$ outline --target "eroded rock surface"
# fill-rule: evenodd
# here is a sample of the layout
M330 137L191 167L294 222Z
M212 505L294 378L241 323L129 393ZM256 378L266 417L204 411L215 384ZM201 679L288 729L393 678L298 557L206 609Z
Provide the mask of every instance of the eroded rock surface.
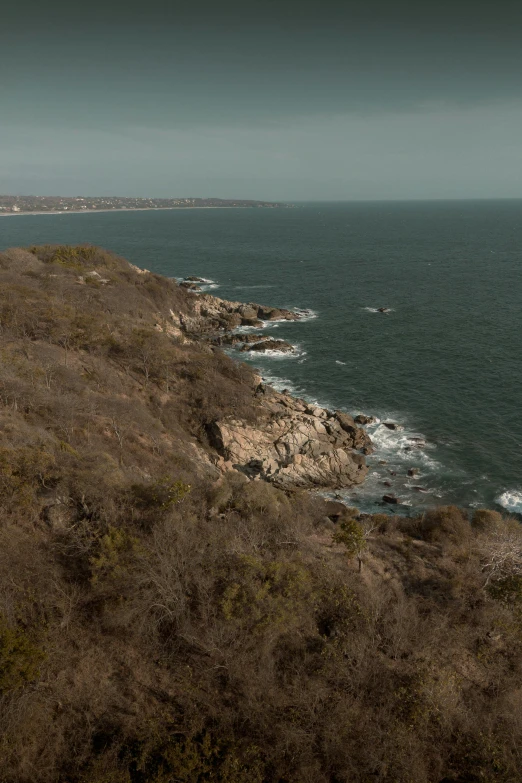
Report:
M262 306L255 303L246 303L224 300L208 294L199 294L194 298L193 307L194 315L184 317L184 328L189 332L201 334L231 330L240 325L262 327L264 321L283 320L299 320L302 316L298 313L289 310Z
M364 430L356 426L352 418L346 414L327 410L273 390L269 387L264 387L264 395L260 403L262 414L258 422L251 424L239 420L229 419L214 422L209 428L209 439L222 458L221 469L235 468L254 478L261 478L284 488L300 487L307 488L342 488L361 483L366 476L367 468L363 452L370 453L372 449L371 442Z

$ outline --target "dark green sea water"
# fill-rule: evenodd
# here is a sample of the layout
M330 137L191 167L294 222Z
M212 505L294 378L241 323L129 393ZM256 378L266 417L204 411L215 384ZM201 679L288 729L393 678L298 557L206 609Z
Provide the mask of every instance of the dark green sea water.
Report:
M0 217L0 248L37 243L94 243L118 252L139 265L168 276L200 275L216 282L216 296L290 307L311 308L318 316L302 322L274 325L274 333L299 345L296 358L254 357L265 378L324 404L400 422L405 429L392 433L379 423L369 429L379 449L371 458L371 478L353 495L361 507L374 508L384 492L392 491L412 506L450 501L470 506L499 503L522 512L522 201L484 202L353 203L308 205L286 210L204 210ZM409 450L411 435L423 435L427 445ZM407 467L418 467L422 473L416 480L407 478ZM387 316L373 311L382 305L393 309ZM382 485L383 479L392 482L391 490Z

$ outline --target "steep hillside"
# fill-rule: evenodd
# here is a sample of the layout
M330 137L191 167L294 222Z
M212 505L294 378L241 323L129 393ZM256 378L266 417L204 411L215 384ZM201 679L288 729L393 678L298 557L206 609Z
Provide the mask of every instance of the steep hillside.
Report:
M171 781L401 783L520 781L522 728L522 539L518 522L480 510L471 518L456 508L438 508L416 519L362 514L316 496L309 489L344 486L363 480L371 444L364 431L342 412L326 411L266 387L249 367L228 358L219 347L240 324L300 316L264 305L224 302L137 268L99 248L41 247L0 253L0 782L5 783L166 783Z

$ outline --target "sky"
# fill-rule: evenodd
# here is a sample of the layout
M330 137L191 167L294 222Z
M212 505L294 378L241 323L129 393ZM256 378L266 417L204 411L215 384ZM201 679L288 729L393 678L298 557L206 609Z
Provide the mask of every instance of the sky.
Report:
M437 2L298 0L168 2L164 0L91 0L83 3L29 0L3 7L0 28L0 194L247 198L296 201L315 200L467 198L522 198L522 2L507 0Z

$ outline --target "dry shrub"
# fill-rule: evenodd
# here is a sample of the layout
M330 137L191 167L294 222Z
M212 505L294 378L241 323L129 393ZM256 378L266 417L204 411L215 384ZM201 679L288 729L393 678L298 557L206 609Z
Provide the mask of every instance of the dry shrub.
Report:
M450 542L454 544L461 544L466 542L470 538L471 532L471 526L467 515L465 511L455 506L443 506L426 511L420 520L419 527L421 536L427 541L443 543L444 542Z
M220 479L208 456L207 426L218 416L257 417L252 372L205 345L176 343L160 330L171 308L190 313L191 296L160 276L139 274L120 258L88 246L81 248L46 247L0 254L0 324L3 339L0 378L0 706L0 778L3 783L165 783L169 780L295 783L430 783L445 780L516 782L520 779L522 736L522 626L520 618L520 524L484 510L475 511L472 527L465 513L454 507L435 508L415 520L344 512L348 545L365 542L365 563L360 575L333 537L324 499L304 492L287 493L233 471ZM96 268L109 283L82 284L77 278Z

